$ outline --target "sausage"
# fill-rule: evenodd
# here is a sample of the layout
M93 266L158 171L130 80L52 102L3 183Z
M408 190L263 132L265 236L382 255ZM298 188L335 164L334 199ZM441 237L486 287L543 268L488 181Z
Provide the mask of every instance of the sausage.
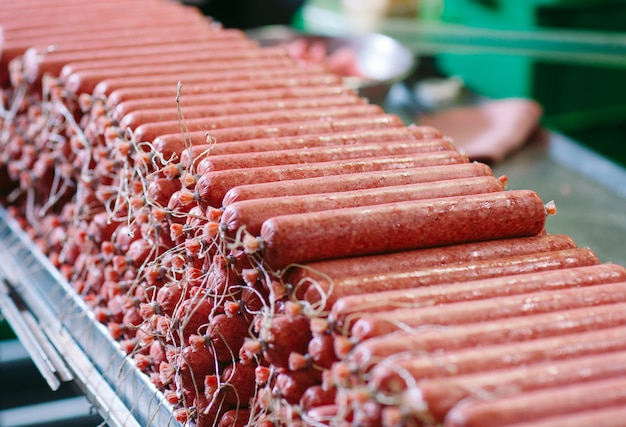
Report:
M320 70L322 68L312 67L294 67L279 69L264 69L252 71L247 70L239 71L231 70L220 74L214 73L208 74L204 72L145 77L130 77L126 78L122 77L103 80L96 86L93 92L94 96L103 98L118 89L136 87L148 88L158 86L169 85L176 86L179 81L186 85L191 85L221 81L245 81L262 80L266 78L274 78L279 77L286 78L327 73Z
M576 408L564 414L556 415L551 411L545 416L527 422L525 421L516 422L507 426L510 427L548 427L557 426L580 427L598 426L607 427L621 427L626 416L626 407L622 404L611 406L602 406L598 408L590 409L580 409L578 402ZM451 415L447 427L454 427L459 421L464 427L466 418L470 419L473 415L468 412L472 410L468 406L466 415L462 409L450 411L454 416L454 419ZM600 382L589 383L591 384L583 383L580 388L586 388L583 393L594 392L588 388L600 384ZM549 396L543 403L551 400L552 396ZM544 395L548 393L554 394L551 391L546 391ZM564 396L569 399L572 396ZM606 389L599 392L606 392ZM567 388L571 390L572 386ZM577 386L575 392L579 389Z
M626 269L616 264L600 264L596 265L518 274L450 284L442 286L402 289L378 292L369 292L357 295L348 295L337 299L332 308L328 318L337 328L349 327L362 313L372 313L400 308L417 307L434 304L441 304L532 292L562 289L581 286L590 286L599 284L626 281ZM473 262L477 259L470 258L467 262ZM566 241L561 249L567 249ZM550 250L560 249L556 247Z
M232 104L246 102L277 100L284 99L335 96L345 95L349 97L356 96L356 92L348 88L338 85L323 85L325 86L301 87L290 87L219 93L205 93L187 94L185 87L181 92L179 101L184 108L197 105L205 105ZM119 122L125 115L138 110L173 108L177 107L176 98L170 95L160 98L152 98L129 100L116 105L110 113L114 121Z
M325 85L337 85L341 84L341 77L333 74L322 74L318 75L313 75L297 76L289 78L267 78L262 80L252 81L228 81L212 82L187 86L183 86L182 96L203 94L205 95L238 92L246 92L256 90L279 89L286 89L300 87L317 87ZM132 87L116 90L109 94L106 100L106 106L110 110L120 103L128 100L150 99L168 97L175 100L178 91L178 87L168 82L164 85L152 87L149 91L142 87Z
M510 256L575 248L577 243L570 237L562 234L549 235L544 235L479 242L423 249L362 257L343 258L306 264L305 268L296 267L289 271L284 280L289 283L295 284L303 280L319 280L326 276L335 279L351 276L386 273L391 270L400 271L429 267L449 265L453 263L475 261ZM418 188L426 188L430 185L446 188L460 183L489 182L496 179L488 176L462 179L455 179L422 184ZM375 301L362 300L364 304L368 304ZM495 190L497 182L492 181ZM407 301L399 302L400 306ZM348 304L355 304L347 300ZM363 193L370 191L366 189ZM222 220L226 221L223 215Z
M181 31L175 35L171 34L163 38L157 38L153 36L118 38L107 40L101 40L70 42L55 46L55 52L64 53L77 52L91 52L99 50L105 50L131 48L136 50L143 46L157 46L161 47L169 44L175 46L184 43L202 42L212 37L217 32L208 30L206 31ZM44 59L41 63L33 53L25 53L24 58L24 66L27 71L27 75L32 77L41 76L47 73L58 76L64 64L59 63L58 58L54 61ZM37 46L28 48L27 52L47 52L47 45L43 46Z
M205 73L222 72L226 70L249 70L293 67L293 60L288 57L266 57L262 58L224 60L220 61L215 59L203 60L198 60L191 63L159 64L160 63L140 66L118 67L103 69L96 69L80 70L68 75L62 82L65 88L73 93L92 93L97 85L103 80L121 78L162 76L176 74L193 73Z
M310 98L296 98L234 103L187 106L183 101L179 109L170 98L170 108L133 111L124 117L119 123L120 130L134 129L143 124L162 122L180 121L181 114L185 120L214 117L260 113L274 111L296 109L329 107L365 104L365 100L355 95L350 96L344 95Z
M510 396L465 402L454 407L447 415L444 423L444 427L491 427L507 425L522 421L532 421L547 417L603 408L611 408L626 405L626 376L620 376L616 378L594 381L590 381L542 390L533 391Z
M421 286L431 286L436 284L453 283L555 269L568 268L598 264L599 260L592 251L586 248L575 248L552 252L537 253L476 261L457 263L439 267L421 268L404 271L393 271L389 273L371 274L360 276L350 277L329 281L324 280L302 284L296 295L304 295L303 299L311 303L330 309L339 298L346 296L374 292L405 289Z
M402 328L416 328L425 325L449 325L485 321L506 317L521 316L588 306L607 304L626 300L626 287L624 283L617 283L590 287L576 288L549 292L543 291L535 293L503 297L497 297L466 302L461 302L431 307L400 309L372 314L364 314L360 319L356 321L351 329L351 340L357 342L396 331Z
M255 394L255 373L256 363L248 363L246 364L237 362L229 365L221 371L221 385L224 389L224 400L226 404L235 407L247 407Z
M263 242L262 257L272 269L281 269L291 264L341 257L372 254L450 244L510 237L517 237L537 235L543 230L547 213L539 195L531 190L512 190L503 192L393 203L364 208L350 208L306 214L299 214L274 217L263 223L260 235Z
M289 404L294 405L299 402L308 388L317 384L316 377L306 370L294 371L296 372L284 370L278 374L273 390L276 395L286 400Z
M108 33L133 27L140 31L144 28L137 28L142 20L150 20L153 27L185 23L204 22L204 26L211 25L210 19L188 8L173 7L159 8L151 7L147 8L139 2L128 3L122 6L109 1L108 7L113 8L114 13L127 12L127 16L118 16L118 19L108 21L98 20L85 21L85 14L71 14L66 5L61 11L58 5L53 5L48 2L34 6L39 14L26 17L24 2L21 2L20 10L14 11L3 10L3 16L7 22L3 22L5 40L33 37L40 35L56 36L73 34L78 35L83 35L91 31L91 34ZM91 15L98 12L98 8L83 9L83 13ZM60 22L50 18L58 14L65 20ZM9 12L14 13L13 19Z
M396 170L354 173L346 175L340 175L274 182L239 185L229 190L224 197L222 202L223 206L227 206L238 201L272 197L293 196L370 189L411 184L481 176L491 176L494 172L484 163L471 162L438 166L426 166Z
M356 131L340 133L303 135L304 136L291 136L275 138L266 138L232 142L224 142L217 144L211 144L195 145L181 153L181 164L186 167L190 166L193 158L196 168L205 156L212 155L254 153L292 149L308 149L320 147L345 146L360 144L406 141L427 141L441 138L439 132L433 128L425 127L411 126L409 127L394 127L361 131Z
M606 353L626 350L626 342L623 338L626 326L604 329L601 335L595 331L584 332L512 343L505 343L498 345L490 345L445 352L439 354L401 353L397 356L392 356L375 365L368 374L367 384L370 389L389 394L396 394L423 379L467 374L477 372L486 372L516 366L528 365L543 361L569 359L589 355Z
M218 314L211 319L207 330L207 339L210 340L210 345L214 352L216 359L220 362L226 362L231 361L236 358L243 343L246 337L250 335L249 331L250 326L245 316L238 314L231 316L224 314Z
M204 49L212 49L228 40L236 46L249 47L249 41L242 37L239 32L228 30L221 32L216 32L211 39L192 42L188 41L174 44L133 46L123 47L104 47L99 50L54 52L40 58L36 49L28 49L29 54L24 56L24 66L29 76L40 76L48 73L57 77L65 65L76 62L109 59L115 59L120 60L124 58L150 57L158 54L167 55L173 53L194 53Z
M366 340L355 346L345 359L353 371L367 371L384 358L396 354L415 351L432 352L439 350L450 351L477 346L525 341L546 337L563 336L567 334L588 331L595 331L623 325L626 319L625 303L617 303L594 307L585 307L551 313L546 313L502 319L491 322L481 322L443 328L425 328L419 331L399 332Z
M196 191L199 201L207 206L219 207L226 192L232 188L244 184L316 177L334 175L346 175L357 172L378 171L411 167L466 163L468 159L456 151L443 151L431 153L421 153L410 155L393 156L377 158L343 160L300 165L286 165L277 167L273 166L212 172L203 175L197 180ZM273 243L269 242L270 252L276 247ZM269 228L264 238L269 239Z
M146 73L150 74L156 71L161 71L161 67L168 68L172 66L186 64L190 66L197 63L205 64L215 62L223 63L246 61L272 58L276 60L288 58L285 49L277 47L260 49L254 41L245 39L227 39L212 43L210 48L184 53L173 52L166 55L144 55L131 58L118 59L114 58L107 58L74 62L66 64L58 75L63 82L71 75L78 72L93 71L99 70L109 77L115 77L121 75L142 75Z
M438 421L443 421L447 413L459 402L464 399L469 400L473 397L488 393L492 396L488 403L493 404L493 399L516 396L523 399L525 392L542 390L546 391L551 390L550 395L557 396L561 393L554 388L567 386L585 388L581 383L593 384L594 381L608 380L615 376L622 377L618 382L612 381L612 391L604 393L591 393L603 395L605 404L613 405L626 403L626 392L623 388L626 383L624 379L626 372L626 352L616 352L561 361L552 361L508 369L499 370L495 373L490 372L421 381L417 387L408 389L403 400L418 408L427 407L430 414ZM469 424L482 427L486 425L500 426L523 419L530 419L535 414L557 413L582 407L572 405L592 401L596 406L603 398L585 398L581 396L566 404L561 400L557 401L548 398L549 403L533 408L524 404L524 416L514 410L497 412L492 408L489 412L498 414L497 418L492 418L491 423ZM616 394L614 387L618 383L623 389ZM448 419L460 417L461 413L457 412ZM517 405L509 405L510 410ZM539 400L529 399L535 403ZM559 408L560 404L567 406ZM480 420L489 423L487 419Z
M263 354L265 360L276 367L284 368L288 368L289 364L289 356L291 352L294 352L302 354L306 353L308 344L312 337L312 334L309 327L309 320L306 316L302 315L291 316L286 314L280 314L267 319L259 332L259 338L262 344Z
M300 407L305 411L307 411L313 408L322 406L327 405L335 404L336 389L332 388L328 389L324 389L319 385L314 385L306 389L301 398L299 402Z
M103 46L109 43L114 46L118 45L120 39L135 39L144 40L148 38L161 38L170 37L175 39L177 35L185 30L201 33L211 31L206 22L195 20L190 20L186 23L180 22L165 23L159 26L146 26L138 27L128 22L126 26L113 29L109 28L96 28L88 30L84 27L82 32L74 31L70 33L59 31L55 28L47 28L45 32L41 30L35 31L30 29L5 33L5 45L9 50L18 49L22 52L31 47L54 44L55 49L65 50L66 49L75 50L78 44L87 48L94 45Z
M402 127L403 123L398 116L386 114L366 117L345 118L328 121L317 120L298 123L286 123L270 125L243 126L224 129L212 130L209 135L206 131L190 132L183 136L179 133L161 136L153 141L154 149L159 152L167 158L174 154L178 155L191 145L205 145L209 142L232 142L274 137L298 136L316 134L325 134L335 132L342 132L397 127Z
M488 176L423 183L332 193L286 197L277 197L247 200L233 203L226 207L220 220L222 231L229 237L233 237L241 227L254 236L259 235L263 222L274 216L311 212L360 206L369 206L402 201L494 192L503 190L501 182L497 178Z
M343 146L315 147L304 149L286 149L282 150L218 155L212 153L199 162L195 171L200 174L221 170L249 168L254 167L317 163L321 162L362 158L379 157L440 151L455 151L454 145L446 140L427 140L423 141L404 141Z
M230 410L224 413L220 419L218 427L245 427L250 425L251 419L251 413L250 409L238 408L240 409L236 409Z
M182 128L185 133L200 132L211 135L213 130L232 128L244 125L250 126L289 123L299 123L309 121L328 121L341 118L370 117L384 114L380 106L372 104L358 104L354 105L327 106L315 108L305 108L252 113L245 113L229 115L221 115L217 117L203 117L186 119L182 123L180 119L167 121L148 123L143 124L134 129L133 138L137 142L151 142L156 138L163 135L180 133Z

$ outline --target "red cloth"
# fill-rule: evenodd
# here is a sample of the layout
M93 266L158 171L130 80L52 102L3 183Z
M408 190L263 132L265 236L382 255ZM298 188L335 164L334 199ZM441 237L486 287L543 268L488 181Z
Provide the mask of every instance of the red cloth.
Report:
M428 125L436 128L445 135L453 139L458 149L468 155L470 159L495 163L500 161L519 148L527 141L538 126L542 113L542 108L537 102L527 99L513 98L490 101L481 104L454 108L440 112L418 116L419 125Z

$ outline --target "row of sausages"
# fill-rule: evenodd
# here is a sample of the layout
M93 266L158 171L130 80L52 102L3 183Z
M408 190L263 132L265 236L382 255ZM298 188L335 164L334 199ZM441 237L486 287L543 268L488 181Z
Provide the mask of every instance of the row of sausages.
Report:
M623 391L623 337L626 270L620 266L601 263L590 249L578 247L570 237L545 233L546 218L556 210L531 190L506 190L506 177L495 177L489 166L471 161L436 129L406 124L342 85L340 77L315 64L298 62L282 47L261 48L238 30L225 29L193 8L158 0L92 2L27 0L29 6L0 5L4 35L1 75L5 99L2 169L6 173L4 202L136 364L159 389L177 421L190 425L343 425L374 426L425 425L469 426L578 425L618 419Z

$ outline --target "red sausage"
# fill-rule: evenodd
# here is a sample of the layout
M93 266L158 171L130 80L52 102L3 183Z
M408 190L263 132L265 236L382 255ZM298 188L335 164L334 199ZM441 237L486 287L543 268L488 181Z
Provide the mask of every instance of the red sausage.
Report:
M268 56L267 57L238 60L238 59L218 61L212 59L206 60L199 60L191 63L153 64L140 66L114 67L103 69L96 69L80 70L66 76L63 82L65 88L73 93L92 93L97 85L103 80L124 77L147 77L197 72L212 73L235 69L239 70L250 69L264 69L292 67L294 62L288 57L281 58Z
M402 141L382 143L361 144L345 146L314 147L305 149L288 149L273 151L216 155L212 153L199 162L196 169L197 174L203 174L211 171L292 164L314 163L350 159L374 157L378 157L439 151L456 151L454 146L450 141L433 139L422 141Z
M339 175L275 182L241 185L233 188L227 192L223 199L223 207L238 201L272 197L293 196L359 190L412 184L482 176L492 176L492 171L486 164L473 162L438 166L429 166L383 171L354 173L346 175Z
M596 354L600 354L626 350L626 342L623 338L626 326L604 329L601 334L591 331L531 340L530 341L481 346L436 354L426 353L403 353L387 358L375 365L368 374L367 383L369 388L385 393L396 394L409 387L413 383L423 379L467 374L477 372L486 372L509 367L527 365L543 361L567 359Z
M583 411L604 408L609 408L626 405L626 375L615 378L597 381L591 381L543 390L533 391L505 397L480 400L473 402L468 401L453 408L447 416L444 423L444 427L493 427L511 424L523 421L532 421L551 416L567 414Z
M181 163L186 167L190 166L193 158L195 166L202 161L205 156L212 155L252 153L292 149L310 149L315 147L348 146L359 144L365 144L404 141L426 141L440 138L439 132L433 128L425 127L411 126L409 127L391 127L387 129L378 129L363 131L357 131L341 133L319 134L273 138L267 138L233 142L224 142L217 144L206 144L194 146L181 152Z
M347 362L356 370L367 371L384 358L403 352L414 351L431 352L437 350L455 350L474 346L524 341L540 338L594 330L596 331L625 324L626 320L625 302L595 307L589 307L504 319L491 322L484 322L448 327L444 329L436 328L426 328L420 331L395 333L370 339L357 344L347 357Z
M226 362L234 360L238 355L245 338L250 336L250 326L245 316L238 314L231 316L224 314L218 314L211 319L207 332L211 342L211 346L214 351L216 359L221 362Z
M306 264L305 268L296 267L289 271L285 278L288 283L295 284L303 280L322 279L322 275L334 279L350 276L360 276L370 274L388 273L390 270L403 271L427 267L438 267L454 263L474 261L557 250L575 248L576 244L571 237L562 234L544 235L468 243L441 247L395 252L387 254L359 257L343 258ZM459 182L478 182L482 179L496 179L492 177L474 177L476 178L456 179L424 184L433 186L440 185L445 188L449 185L459 185ZM364 299L363 303L368 304L375 301L368 301Z
M299 402L308 388L317 384L316 377L306 370L295 371L295 372L285 370L285 371L278 373L274 387L274 393L284 399L290 404L294 405Z
M296 76L289 78L270 78L254 81L228 81L212 82L183 87L182 92L183 96L188 95L207 94L214 94L238 92L245 92L254 90L275 89L281 89L301 87L316 87L326 85L337 85L341 84L341 77L331 74L321 74L317 75ZM132 100L171 97L175 99L178 91L177 85L167 84L153 87L148 91L142 87L132 87L116 90L109 94L106 100L106 105L110 110L122 102Z
M508 257L457 263L441 267L420 268L411 270L341 278L331 282L320 280L302 288L298 293L304 292L304 299L309 302L330 309L339 298L347 296L373 292L407 289L415 287L475 280L540 271L568 268L598 264L599 260L588 248L576 248L552 252L529 254Z
M103 98L118 89L136 87L140 87L147 88L168 85L176 86L179 81L186 85L191 85L221 81L241 81L246 80L250 81L281 77L284 79L295 77L320 74L327 74L318 68L306 68L294 66L282 69L265 69L253 71L230 71L219 74L215 73L188 73L169 75L164 76L117 78L109 79L101 81L96 87L93 92L94 96Z
M287 57L286 51L282 48L268 48L260 49L254 41L243 39L227 39L215 43L209 48L191 52L178 53L174 52L164 55L146 55L129 58L118 59L114 58L105 58L98 60L88 60L69 63L64 66L59 76L62 82L74 73L79 72L100 70L105 73L126 70L122 73L112 74L108 76L129 75L130 72L135 75L142 75L146 73L160 72L162 67L169 67L177 64L190 66L195 63L226 62L238 62L244 60L267 58L279 59Z
M592 409L581 409L581 405L574 398L575 405L575 409L564 414L558 415L554 415L554 408L548 411L547 415L527 422L525 421L516 422L507 426L510 427L550 427L557 426L580 427L598 426L607 427L622 427L626 416L626 406L622 404L611 406L602 406ZM468 406L466 415L462 408L450 412L456 415L450 418L449 424L445 424L446 427L456 427L456 423L460 423L460 425L466 425L465 418L475 417L475 415L468 413L472 410ZM601 383L581 384L580 389L584 389L579 397L584 394L596 392L598 390L590 390L590 388ZM540 400L544 398L543 403L551 399L554 394L552 389L543 393L543 395L539 394ZM574 393L578 391L578 387L574 388L570 386L569 390L574 389ZM599 391L606 394L607 389ZM571 399L571 396L565 396L566 399ZM455 419L458 413L459 418ZM618 387L625 387L621 385Z
M235 104L236 103L299 98L334 96L346 96L351 97L357 95L354 91L345 87L337 85L323 85L325 86L299 87L291 87L219 93L207 93L187 94L186 87L181 91L180 98L181 105L185 108L190 106L201 105ZM151 98L129 100L116 105L110 113L115 122L119 122L125 115L138 110L170 108L176 107L176 97L168 96L160 98Z
M309 325L309 319L303 315L291 316L284 314L280 314L272 317L267 320L270 324L263 324L259 334L259 339L261 340L263 349L263 355L266 361L277 367L288 368L289 364L289 356L291 352L294 352L302 354L306 353L308 344L312 337Z
M332 388L326 390L320 385L315 385L306 389L301 398L298 404L306 411L318 407L326 405L330 405L335 403L336 389Z
M255 394L256 389L255 384L255 372L256 364L250 363L245 364L236 362L223 369L221 375L221 385L224 389L224 401L229 405L235 407L245 407L249 406L251 400Z
M416 328L425 325L450 325L484 321L507 317L528 315L595 305L600 305L626 301L626 285L622 283L617 283L549 292L543 291L536 293L485 299L467 302L461 302L432 307L401 309L370 314L366 314L355 322L351 330L351 339L356 342L397 331L402 328Z
M626 372L626 352L601 354L561 361L553 361L491 372L420 381L419 386L405 391L405 401L417 408L423 408L424 403L436 421L443 421L449 411L462 400L468 400L488 393L494 398L508 396L524 400L524 392L542 390L546 391L550 390L555 399L547 398L545 392L543 396L548 402L533 409L525 405L523 415L515 410L501 412L491 408L492 416L498 414L489 421L487 417L481 417L481 423L474 417L476 424L463 423L459 425L492 426L506 425L517 420L530 419L533 413L556 414L576 408L585 407L585 400L595 402L593 407L604 400L604 405L626 404L625 376ZM580 396L567 404L566 409L558 406L563 404L563 400L555 398L560 394L560 390L553 388L566 386L594 389L590 382L587 388L580 383L608 380L613 377L622 377L617 381L610 381L613 387L611 392L595 393L605 398ZM459 419L461 411L450 415L449 419ZM620 392L615 393L615 387L618 383L622 386ZM576 402L582 406L573 406ZM509 410L516 406L510 405ZM480 394L474 394L478 389ZM573 397L572 393L566 396ZM531 401L538 402L537 398ZM486 409L484 402L482 407Z
M626 269L616 264L600 264L566 269L550 270L497 277L490 279L455 283L439 287L435 286L377 292L372 292L356 295L350 295L339 298L334 304L329 315L329 319L337 328L349 327L362 314L409 307L420 307L426 305L465 301L530 292L563 289L581 286L589 286L605 283L611 283L626 281Z
M271 218L264 223L260 235L264 245L262 253L265 261L271 268L280 269L292 264L340 257L372 254L450 244L510 237L516 237L537 235L543 230L546 214L542 200L535 192L528 190L514 190L503 192L394 203L364 208L350 208L306 214L285 215Z
M325 369L330 369L330 368L334 362L339 361L334 351L334 339L332 334L328 333L329 334L323 334L315 335L308 344L307 350L313 366Z
M177 121L181 111L185 120L214 117L257 113L290 109L295 109L329 107L344 105L351 105L364 104L365 100L355 95L349 96L344 94L336 96L282 99L222 104L212 104L193 106L188 106L182 100L180 112L174 101L170 99L170 108L143 110L134 111L123 117L119 124L121 130L134 129L143 124Z
M220 420L218 427L245 427L253 424L250 424L251 420L251 411L248 409L241 409L236 409L230 410L223 414Z
M134 58L143 56L150 57L157 54L167 55L173 53L181 54L185 52L192 53L205 49L212 49L228 40L234 45L243 48L249 47L249 41L243 38L240 33L228 30L223 32L216 32L211 39L194 42L184 42L173 44L118 47L104 47L97 50L56 52L39 59L34 49L25 59L25 67L29 76L43 75L48 73L57 77L65 65L77 62L110 59Z
M329 107L292 109L288 110L279 110L268 112L234 114L227 116L187 119L182 124L180 120L174 120L142 124L134 130L133 139L137 142L151 141L160 136L181 132L181 127L187 132L203 132L212 136L213 130L238 127L244 124L248 126L277 124L284 123L299 123L309 121L329 121L344 118L367 117L381 115L383 110L378 106L373 104L361 104Z
M69 49L76 50L77 45L89 47L97 43L98 46L104 46L110 43L113 47L120 44L119 39L133 39L144 40L150 37L158 39L165 37L175 38L186 29L190 31L202 32L211 31L206 22L195 20L190 20L186 23L180 22L164 23L159 26L150 26L138 27L127 21L126 26L115 28L95 28L87 31L84 27L82 32L64 32L52 27L46 29L47 31L39 30L35 32L31 29L23 29L6 33L4 43L8 50L22 52L31 47L53 44L56 49L64 50Z
M223 129L216 129L209 132L202 131L190 132L183 137L180 133L165 135L155 139L153 145L156 150L164 154L173 153L179 154L191 146L198 145L207 145L207 143L215 143L249 141L257 139L304 136L305 135L324 134L332 132L339 132L398 127L402 126L401 120L396 115L378 114L377 115L356 117L341 117L330 120L323 120L315 119L298 123L283 123L239 126Z
M455 180L439 181L431 183L422 183L334 193L323 193L319 194L288 197L278 197L247 200L233 203L226 207L221 218L222 229L229 237L233 237L240 228L245 226L246 231L255 236L259 234L263 222L274 216L362 206L369 206L402 201L494 192L503 190L501 182L494 177L477 177Z
M199 178L196 187L196 192L201 203L211 206L218 207L222 205L222 200L227 191L237 186L251 183L272 182L335 175L349 175L353 173L380 171L425 166L466 163L467 159L461 154L456 151L442 151L431 153L420 153L411 155L383 157L379 158L343 160L300 165L288 165L277 167L272 166L212 172L205 174ZM264 237L272 251L276 247L268 240L270 228L268 228Z
M388 128L399 128L403 126L402 120L394 115L383 114L372 117L345 118L328 121L317 120L298 123L285 123L281 124L248 126L244 125L228 129L219 129L209 132L190 132L183 137L180 133L161 136L153 141L153 145L157 151L168 157L174 154L179 155L191 145L205 145L209 143L214 143L234 142L266 138L294 137L299 136L319 134Z
M136 50L142 47L158 46L161 47L168 45L175 46L185 43L204 42L205 40L227 38L217 32L209 30L207 26L202 26L207 30L183 31L163 37L145 36L139 37L119 38L104 40L81 41L62 43L54 48L59 54L82 53L84 59L86 52L91 53L98 50L107 51L114 49L132 49ZM28 52L47 52L48 45L42 45L29 48L25 53L24 58L24 65L28 75L32 77L41 76L47 73L54 75L58 75L65 64L70 62L61 63L58 58L45 60L45 57L41 63L37 63L33 54ZM95 56L86 56L91 60ZM121 57L125 52L120 52Z

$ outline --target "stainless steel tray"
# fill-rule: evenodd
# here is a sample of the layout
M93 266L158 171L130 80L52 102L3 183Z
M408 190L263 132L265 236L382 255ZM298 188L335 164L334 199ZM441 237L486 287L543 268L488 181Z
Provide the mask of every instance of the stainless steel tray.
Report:
M165 402L163 396L150 381L148 377L136 368L132 359L124 354L104 326L95 319L91 310L35 245L4 208L0 207L0 310L10 323L44 377L54 390L61 381L74 381L82 390L109 426L181 426L172 416L172 409Z

